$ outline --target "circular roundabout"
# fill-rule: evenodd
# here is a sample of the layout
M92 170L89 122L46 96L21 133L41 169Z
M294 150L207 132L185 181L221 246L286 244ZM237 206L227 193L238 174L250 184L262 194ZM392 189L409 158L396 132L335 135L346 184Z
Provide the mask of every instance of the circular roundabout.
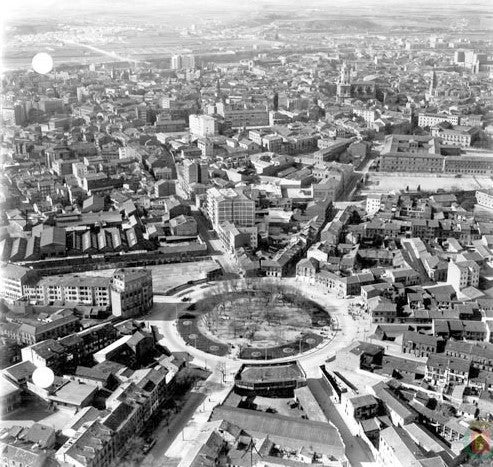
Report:
M325 340L331 323L331 318L328 312L321 306L303 295L302 291L265 281L259 281L242 288L229 289L224 287L206 290L201 298L190 306L177 320L177 330L185 342L201 351L215 355L236 357L245 360L269 360L290 357L303 353L316 347Z

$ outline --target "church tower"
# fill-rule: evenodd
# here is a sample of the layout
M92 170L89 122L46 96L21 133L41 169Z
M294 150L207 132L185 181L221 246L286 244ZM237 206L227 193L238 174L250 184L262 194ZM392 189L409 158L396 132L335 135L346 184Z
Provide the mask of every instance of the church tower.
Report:
M435 70L433 70L433 71L430 84L429 92L430 96L436 96L438 84L438 79Z
M338 100L343 101L347 99L351 98L351 85L350 70L348 67L346 62L344 62L341 68L339 80L337 84L337 96Z
M426 100L429 102L433 101L436 96L437 96L438 80L435 70L433 70L430 82L429 90L428 91L425 95Z

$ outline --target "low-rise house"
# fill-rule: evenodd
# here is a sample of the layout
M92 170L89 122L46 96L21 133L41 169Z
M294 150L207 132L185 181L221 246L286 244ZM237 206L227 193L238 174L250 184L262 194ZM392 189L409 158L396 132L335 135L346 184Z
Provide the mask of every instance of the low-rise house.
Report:
M347 415L357 421L367 420L376 416L379 409L379 404L375 397L370 394L356 396L354 397L348 397L344 394L341 401L343 405L344 411Z
M392 323L396 321L397 315L397 305L391 301L385 298L380 297L376 297L368 300L368 308L372 318L372 321L376 323Z
M427 357L431 354L434 354L443 350L443 340L433 336L411 331L407 331L403 333L402 346L402 353L411 353L418 357Z
M372 387L372 389L376 397L381 400L392 422L396 426L402 426L415 421L418 417L417 413L404 401L398 398L386 384L382 383L379 383Z
M434 385L443 386L450 384L466 384L469 378L471 365L470 362L457 358L433 354L428 357L426 365L426 372L425 379Z

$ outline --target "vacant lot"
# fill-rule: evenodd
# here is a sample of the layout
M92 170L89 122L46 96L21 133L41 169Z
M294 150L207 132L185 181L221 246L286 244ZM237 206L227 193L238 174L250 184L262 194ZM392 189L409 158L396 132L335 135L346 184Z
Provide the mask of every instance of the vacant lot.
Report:
M206 277L207 272L217 268L218 264L212 260L208 260L206 261L202 261L182 263L176 263L163 265L149 266L146 268L152 271L153 281L153 288L154 292L164 292L170 288L185 284L189 281L203 279Z
M154 292L162 293L171 288L187 283L187 282L206 278L206 274L210 271L218 268L218 263L212 260L205 260L203 261L167 264L162 265L146 266L147 269L152 271L153 283L153 288ZM88 271L83 273L79 273L80 276L98 276L111 277L116 269L105 269L103 270Z
M490 178L482 178L470 176L463 176L459 178L452 176L427 176L422 174L401 176L396 174L386 174L370 173L368 183L361 190L361 194L374 193L386 193L400 190L405 191L407 187L411 191L415 191L419 185L422 191L436 191L440 189L447 191L454 191L484 189L493 188L493 180Z

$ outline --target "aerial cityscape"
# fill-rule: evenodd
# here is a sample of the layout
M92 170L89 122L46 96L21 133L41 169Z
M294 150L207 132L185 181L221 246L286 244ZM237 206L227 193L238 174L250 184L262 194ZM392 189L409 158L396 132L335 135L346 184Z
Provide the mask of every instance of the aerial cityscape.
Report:
M232 466L425 467L493 465L493 5L487 0L386 1L280 0L191 0L79 2L20 0L6 8L2 25L0 131L0 467Z

